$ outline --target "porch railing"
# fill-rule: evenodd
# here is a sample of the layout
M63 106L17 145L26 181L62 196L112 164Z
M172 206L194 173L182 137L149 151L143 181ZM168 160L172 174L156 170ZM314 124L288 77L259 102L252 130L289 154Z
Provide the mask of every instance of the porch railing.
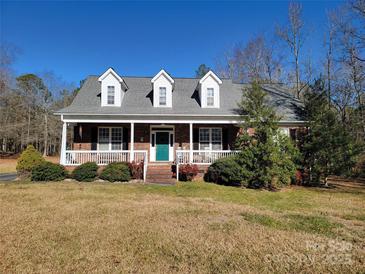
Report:
M176 150L176 163L181 164L185 164L189 163L196 164L211 164L215 161L221 158L224 158L235 155L239 153L239 151L223 150L193 150L192 153L192 160L190 160L190 151L188 150Z
M192 152L189 150L176 150L176 176L178 181L179 171L179 165L184 164L210 165L214 162L219 159L224 158L231 156L236 155L240 152L239 151L223 150L193 150Z
M99 151L91 150L93 151L81 150L66 150L65 155L65 161L64 165L71 166L77 166L87 162L94 162L98 165L106 165L113 162L131 162L132 160L131 155L131 151L127 150L115 151ZM143 162L144 167L143 174L143 178L145 181L148 159L148 152L145 150L135 150L133 153L134 157L133 161L137 163Z

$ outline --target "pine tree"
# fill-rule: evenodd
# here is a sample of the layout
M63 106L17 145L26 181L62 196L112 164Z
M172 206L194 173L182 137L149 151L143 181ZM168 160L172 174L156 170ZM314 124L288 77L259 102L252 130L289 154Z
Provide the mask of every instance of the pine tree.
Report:
M201 78L211 70L209 67L204 64L200 64L202 65L199 65L198 69L195 71L196 75L197 78Z
M308 134L304 136L302 152L304 161L303 165L309 170L311 182L318 182L322 181L327 184L328 175L340 175L349 174L356 162L356 158L361 148L355 144L355 140L348 132L333 107L329 105L323 81L319 80L312 86L312 92L305 94L305 118L308 122Z
M273 109L266 104L265 100L266 94L257 83L253 83L251 88L244 93L243 98L239 106L241 112L242 124L242 133L237 139L237 145L241 150L238 162L247 169L246 178L249 187L275 189L276 187L290 183L291 176L294 176L296 168L294 161L297 151L289 139L280 132L278 125L279 118Z

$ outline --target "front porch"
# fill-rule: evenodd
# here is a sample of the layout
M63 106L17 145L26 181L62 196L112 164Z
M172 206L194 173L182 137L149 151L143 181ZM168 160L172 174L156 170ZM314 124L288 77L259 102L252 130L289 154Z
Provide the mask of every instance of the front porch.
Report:
M219 158L227 157L236 153L234 150L234 142L238 132L238 127L233 124L193 123L184 124L182 123L171 123L167 124L159 123L71 123L63 122L61 157L60 161L63 166L77 166L87 162L95 162L101 166L114 162L135 162L139 163L143 162L144 168L144 177L145 179L149 164L169 165L168 166L176 165L177 169L182 164L188 164L209 165Z

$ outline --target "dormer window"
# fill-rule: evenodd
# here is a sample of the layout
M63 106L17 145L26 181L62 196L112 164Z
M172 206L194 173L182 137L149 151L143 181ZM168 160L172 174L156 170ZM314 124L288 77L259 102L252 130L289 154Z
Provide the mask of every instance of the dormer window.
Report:
M207 88L207 106L214 106L214 88Z
M128 87L123 79L110 67L106 72L101 75L98 79L100 83L101 107L107 106L119 107L122 105L122 101L126 92Z
M211 71L209 71L205 76L200 79L199 84L199 94L201 106L203 108L219 108L220 106L220 86L222 85L222 81Z
M115 86L108 86L107 89L107 101L108 105L114 105L115 103Z
M162 106L166 106L166 87L160 87L159 90L159 105Z
M162 70L151 80L153 91L153 98L152 102L154 107L162 107L167 108L172 107L172 94L174 87L174 81L168 73L163 70Z

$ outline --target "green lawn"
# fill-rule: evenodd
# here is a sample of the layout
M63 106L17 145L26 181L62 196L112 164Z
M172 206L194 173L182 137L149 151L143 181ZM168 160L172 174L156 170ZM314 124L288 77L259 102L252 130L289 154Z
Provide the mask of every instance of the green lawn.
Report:
M337 183L336 188L330 189L294 187L278 192L272 192L233 188L204 183L180 183L174 186L126 184L64 183L57 182L41 184L25 183L0 183L0 272L135 272L140 273L163 272L195 272L204 273L261 272L352 273L364 273L365 219L365 186L360 183Z

